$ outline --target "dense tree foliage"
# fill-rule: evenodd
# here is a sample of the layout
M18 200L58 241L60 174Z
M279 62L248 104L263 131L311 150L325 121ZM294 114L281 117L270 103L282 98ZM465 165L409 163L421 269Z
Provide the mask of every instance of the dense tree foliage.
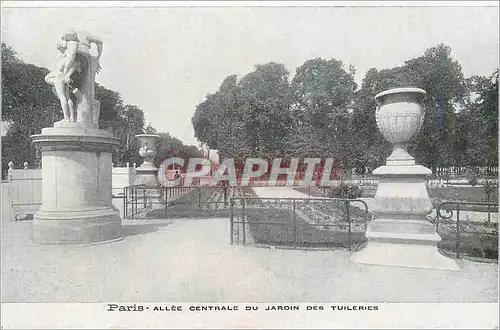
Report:
M7 168L7 164L10 160L19 165L26 161L31 164L38 164L37 151L31 141L31 135L40 133L42 128L49 126L55 121L61 119L63 114L58 111L59 103L50 87L44 80L45 75L49 72L47 69L24 63L19 60L13 49L2 43L2 120L10 124L8 132L2 139L2 168L4 173Z
M355 69L351 67L346 70L342 62L334 59L328 60L319 58L307 61L298 68L290 86L291 101L290 112L292 116L294 125L288 129L288 150L291 156L298 154L302 157L331 157L335 159L338 166L348 167L350 163L350 146L352 142L350 131L350 112L353 106L357 86L354 80Z
M219 155L238 158L253 157L263 157L272 153L284 154L285 148L285 140L292 122L291 115L289 111L288 82L288 73L282 64L268 63L256 67L255 71L248 74L238 81L235 76L230 76L225 79L216 93L208 95L205 101L198 105L192 120L196 137L211 148L219 150Z
M307 61L297 68L296 73L289 83L288 74L283 65L274 63L256 66L255 70L239 80L233 75L226 78L216 93L208 95L205 101L199 104L192 119L195 136L202 142L214 149L218 149L221 156L242 158L251 156L276 157L333 157L340 168L353 169L363 173L384 163L391 150L391 145L383 137L376 126L375 113L376 104L374 97L379 92L392 88L413 86L424 89L427 93L425 101L426 113L423 126L408 149L418 162L433 169L442 166L498 166L498 69L489 77L464 77L461 66L451 55L451 47L441 44L424 51L423 55L409 60L399 67L378 70L374 68L368 70L359 89L354 80L354 67L345 67L341 60L316 58Z

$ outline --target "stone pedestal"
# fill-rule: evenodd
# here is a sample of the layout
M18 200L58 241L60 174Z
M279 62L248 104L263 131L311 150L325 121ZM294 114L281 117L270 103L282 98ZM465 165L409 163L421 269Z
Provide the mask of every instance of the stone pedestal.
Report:
M142 184L149 188L152 188L159 187L159 184L157 180L157 176L158 168L154 167L152 164L144 162L141 166L136 168L136 176L134 180L134 185L142 185Z
M373 174L379 177L379 185L375 197L375 202L372 208L375 217L368 227L366 234L369 243L364 249L354 254L352 261L357 263L396 266L433 269L454 270L459 269L455 261L440 254L436 245L441 241L441 237L436 233L435 224L431 223L426 216L432 212L433 206L427 192L425 177L431 174L430 170L420 165L401 165L399 166L383 166L376 169Z
M140 167L136 169L136 177L134 181L134 185L143 185L147 188L145 191L147 195L147 203L153 208L163 207L161 204L165 202L162 186L158 182L156 178L158 168L151 166ZM138 193L141 194L140 190Z
M118 210L112 205L112 148L119 143L118 139L111 137L109 133L85 124L66 122L54 123L55 127L42 129L42 134L32 136L33 142L41 145L42 161L42 204L33 221L33 241L40 243L92 243L118 239L121 235L121 221Z

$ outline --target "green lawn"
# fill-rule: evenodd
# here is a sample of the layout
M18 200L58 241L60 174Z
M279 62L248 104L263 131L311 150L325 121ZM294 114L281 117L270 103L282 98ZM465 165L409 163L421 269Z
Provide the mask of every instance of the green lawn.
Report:
M478 202L483 202L483 203L488 201L487 196L483 187L471 187L466 186L462 187L454 187L432 188L428 189L430 198L435 206L440 203L446 201L455 201ZM496 189L490 197L490 203L498 203L498 192Z

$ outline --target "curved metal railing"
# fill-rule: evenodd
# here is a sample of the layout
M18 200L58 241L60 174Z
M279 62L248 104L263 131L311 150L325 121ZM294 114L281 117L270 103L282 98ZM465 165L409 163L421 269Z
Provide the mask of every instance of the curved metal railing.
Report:
M353 244L353 232L352 227L355 222L352 213L357 212L353 207L360 210L356 217L362 218L364 227L363 235L371 218L367 203L360 199L341 199L321 197L299 198L275 198L253 197L245 197L241 198L231 198L230 203L230 244L237 242L246 246L251 227L255 228L257 232L262 231L259 227L275 232L276 243L281 240L286 242L280 245L288 243L294 247L301 246L299 235L304 239L308 234L303 232L313 228L320 231L331 230L340 226L347 227L347 246L350 251ZM313 209L308 213L316 216L322 214L336 219L327 222L301 221L309 216L303 211L307 208ZM266 215L265 209L274 210L289 211L279 219L270 219L274 215ZM252 217L262 216L263 222L249 221L249 212L252 212ZM335 235L332 233L330 243L335 243ZM360 207L351 205L354 203L361 203ZM272 235L268 235L268 240L273 241ZM283 233L293 231L290 236ZM313 240L309 243L317 243ZM330 211L335 211L335 215Z
M492 213L498 213L498 204L494 203L455 201L447 201L440 204L436 210L436 231L440 230L440 224L444 223L453 224L452 231L454 228L456 257L460 258L461 249L464 238L463 236L468 234L477 235L489 235L498 237L498 216L496 222L492 221ZM470 227L477 228L482 228L482 230L466 230ZM484 216L480 216L480 214L487 214ZM472 216L477 219L471 219ZM493 229L489 231L485 229Z

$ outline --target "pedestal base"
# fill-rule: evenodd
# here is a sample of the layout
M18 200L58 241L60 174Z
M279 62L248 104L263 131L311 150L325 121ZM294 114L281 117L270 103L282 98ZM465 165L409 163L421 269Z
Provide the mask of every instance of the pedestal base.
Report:
M67 211L56 210L50 211L41 210L35 215L33 223L33 241L37 243L60 244L74 244L91 243L114 240L121 236L121 219L118 211L113 207L108 208L96 209L87 209Z
M134 181L134 185L143 185L146 187L146 191L148 195L148 203L151 203L153 208L164 207L160 204L165 204L164 191L163 187L159 184L156 176L158 172L158 169L154 167L142 167L136 168L136 177Z
M427 215L434 209L428 195L425 183L425 177L430 174L430 170L420 165L396 165L379 167L373 173L379 177L379 184L371 210L375 215L375 219L369 224L366 234L368 242L367 246L352 257L352 262L367 264L432 269L460 270L455 261L440 254L436 245L441 241L441 237L436 233L435 225L428 220Z
M33 221L33 240L38 243L63 244L93 243L112 240L121 236L121 219L118 211L112 204L112 148L120 141L110 136L109 132L79 123L58 122L54 128L46 128L42 130L42 134L32 136L33 141L41 146L42 160L42 204Z
M436 246L428 245L395 244L391 243L385 243L369 242L365 248L352 256L351 261L355 263L377 265L417 268L428 269L435 269L455 271L460 269L454 260L444 256L439 252Z

